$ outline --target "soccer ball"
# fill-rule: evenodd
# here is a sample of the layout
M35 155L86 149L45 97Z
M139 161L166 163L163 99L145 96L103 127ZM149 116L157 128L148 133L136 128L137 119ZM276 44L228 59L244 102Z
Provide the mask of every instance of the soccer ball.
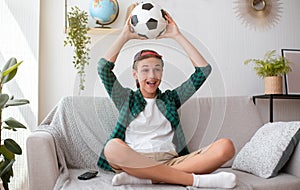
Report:
M166 21L164 10L158 5L151 2L145 2L138 4L132 11L130 20L130 24L134 32L143 37L146 37L147 39L151 39L155 38L159 36L165 31L167 24L167 19Z

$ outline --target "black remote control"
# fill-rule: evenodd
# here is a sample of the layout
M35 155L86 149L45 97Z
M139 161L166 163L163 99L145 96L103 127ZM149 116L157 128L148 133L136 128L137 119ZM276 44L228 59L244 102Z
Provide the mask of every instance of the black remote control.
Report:
M79 180L87 180L97 176L98 172L99 171L90 171L86 172L82 174L79 176L78 177Z

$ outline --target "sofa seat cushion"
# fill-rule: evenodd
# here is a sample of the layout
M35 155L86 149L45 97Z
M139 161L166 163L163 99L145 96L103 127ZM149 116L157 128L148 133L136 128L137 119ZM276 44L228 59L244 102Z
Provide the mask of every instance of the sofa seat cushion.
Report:
M148 185L133 185L113 186L111 185L111 181L113 177L115 174L111 172L108 172L101 170L96 177L89 180L78 180L77 177L81 174L87 171L88 170L78 169L69 169L70 178L69 179L64 185L62 189L65 190L83 189L86 190L96 190L100 189L107 190L142 190L140 189L147 190L184 190L187 188L182 186L176 185L162 184Z
M237 175L238 182L236 187L233 189L240 190L299 190L300 184L300 180L299 178L289 174L285 173L279 173L276 177L267 179L250 174L242 171L234 170L230 168L222 168L216 171L222 171L231 172Z
M65 190L81 189L88 190L104 189L107 190L138 190L142 189L145 190L171 190L190 189L188 190L197 189L208 189L206 188L202 188L186 187L178 185L159 184L153 185L135 185L113 186L111 185L111 181L114 174L109 172L103 171L101 170L97 176L97 177L85 181L77 179L77 176L85 172L87 170L79 169L70 169L70 178L68 182L64 185L62 189ZM234 170L230 168L222 168L216 171L218 172L221 171L231 172L237 175L238 183L234 190L288 190L298 190L300 186L300 182L299 178L289 174L284 173L280 173L277 177L269 179L265 179L245 172ZM211 187L210 190L214 190Z

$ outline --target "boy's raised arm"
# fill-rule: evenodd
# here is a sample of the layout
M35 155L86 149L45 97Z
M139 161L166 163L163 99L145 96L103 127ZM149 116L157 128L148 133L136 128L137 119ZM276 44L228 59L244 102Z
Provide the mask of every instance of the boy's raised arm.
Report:
M117 38L113 43L109 49L105 53L103 58L107 59L106 60L114 63L116 60L122 48L126 43L127 42L132 39L144 39L146 38L142 37L131 31L130 24L130 16L129 16L124 27L123 28L120 34Z
M189 40L185 38L185 37L179 30L175 22L167 12L164 12L167 14L165 15L168 21L168 24L166 32L161 36L157 38L171 38L175 40L185 51L189 57L195 67L204 67L208 65L208 64L201 54L200 53L194 46L195 45L191 44Z

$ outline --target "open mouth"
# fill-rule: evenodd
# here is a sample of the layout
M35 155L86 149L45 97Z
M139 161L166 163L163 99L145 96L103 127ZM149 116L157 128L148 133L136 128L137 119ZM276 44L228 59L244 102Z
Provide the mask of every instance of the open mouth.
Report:
M157 82L155 81L147 81L146 84L150 86L155 86Z

